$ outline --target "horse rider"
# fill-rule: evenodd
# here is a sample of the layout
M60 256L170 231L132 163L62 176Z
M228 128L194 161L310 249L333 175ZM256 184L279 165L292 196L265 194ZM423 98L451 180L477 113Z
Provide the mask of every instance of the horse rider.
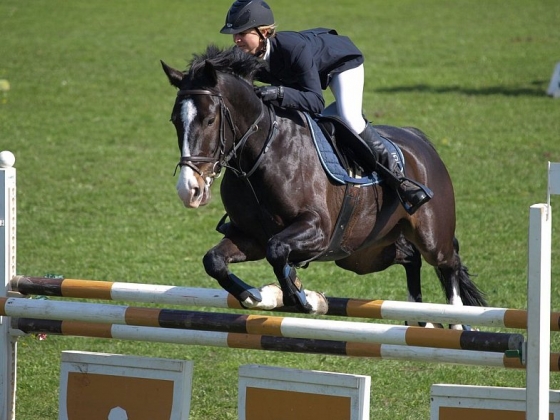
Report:
M268 4L261 0L236 0L229 9L221 33L233 35L234 42L240 49L265 61L266 65L255 77L258 81L270 84L256 89L256 93L265 102L288 109L295 109L315 115L336 115L366 143L372 154L366 157L368 164L382 176L390 187L397 191L406 210L412 214L432 197L431 191L422 185L406 178L401 168L385 147L385 143L372 125L365 121L362 112L362 104L364 80L363 55L348 37L338 35L336 30L321 28L298 32L277 31L272 11ZM329 86L336 100L326 108L322 92Z

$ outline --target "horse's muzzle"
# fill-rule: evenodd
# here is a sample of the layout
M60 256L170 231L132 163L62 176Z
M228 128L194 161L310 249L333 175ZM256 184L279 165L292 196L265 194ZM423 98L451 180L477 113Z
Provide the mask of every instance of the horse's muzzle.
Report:
M185 206L189 208L197 208L205 205L210 201L211 195L210 189L213 179L211 178L207 181L198 173L194 172L190 167L185 166L180 169L179 178L177 184L177 190L179 197Z

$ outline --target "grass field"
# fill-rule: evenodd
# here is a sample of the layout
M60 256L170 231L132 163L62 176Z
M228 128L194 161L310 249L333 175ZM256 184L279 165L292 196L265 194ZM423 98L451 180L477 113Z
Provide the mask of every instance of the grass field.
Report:
M0 79L8 80L11 90L0 92L0 150L14 151L18 173L18 273L29 275L60 274L72 278L182 285L216 288L217 284L204 273L200 258L221 236L213 230L223 212L219 198L199 211L185 209L176 196L173 170L179 156L173 126L168 122L175 93L160 68L159 59L183 69L193 53L199 53L209 44L230 45L231 37L218 34L231 1L172 0L165 2L57 0L3 0L0 4ZM560 102L545 95L554 65L560 60L558 21L560 2L553 0L456 0L403 0L305 1L271 0L280 30L331 27L352 38L366 56L365 114L377 124L417 126L430 136L452 175L456 192L459 237L463 259L492 306L526 308L526 290L528 207L546 199L546 161L560 161ZM19 341L18 420L57 419L60 351L71 349L187 359L196 362L191 416L192 420L237 419L237 369L241 364L253 363L368 375L372 376L371 419L429 419L429 388L432 383L524 386L524 372L471 367L316 356L49 336L44 342L28 336ZM299 273L306 286L333 296L406 300L404 272L399 266L374 275L359 277L323 262ZM265 262L234 266L236 275L257 286L271 281L274 275ZM557 222L553 234L553 308L560 310L560 235ZM442 303L443 295L432 269L424 267L424 300ZM551 387L560 390L560 376L551 376Z

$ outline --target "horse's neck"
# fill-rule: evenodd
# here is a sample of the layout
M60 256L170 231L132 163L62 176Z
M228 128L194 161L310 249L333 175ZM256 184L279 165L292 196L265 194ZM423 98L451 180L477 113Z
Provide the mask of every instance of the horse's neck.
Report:
M252 174L261 165L267 154L269 144L274 141L277 133L274 113L255 97L254 100L258 100L258 103L250 103L250 97L244 102L237 101L231 104L233 112L231 116L236 130L235 137L235 141L230 152L231 156L230 163L234 169L246 174Z

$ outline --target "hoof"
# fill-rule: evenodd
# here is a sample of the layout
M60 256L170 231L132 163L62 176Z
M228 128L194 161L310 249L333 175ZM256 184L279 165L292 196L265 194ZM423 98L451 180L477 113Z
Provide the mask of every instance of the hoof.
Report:
M272 310L283 306L283 293L281 289L278 285L274 284L271 284L263 286L258 290L261 292L262 302L259 303L258 308L265 310Z
M432 328L443 329L444 327L443 325L439 323L423 322L413 322L405 321L405 325L408 326L413 326L425 328Z
M247 298L241 301L240 302L240 303L243 308L250 309L257 309L260 304L261 306L262 302L256 300L250 297L247 297Z
M474 328L469 325L463 324L456 324L452 325L449 325L450 329L460 330L467 331L481 331L477 328Z
M282 291L280 287L274 284L269 284L271 285L266 285L258 289L260 293L260 301L255 300L249 296L244 300L239 302L243 307L248 309L269 310L273 310L283 306L283 295Z
M328 302L324 294L317 292L313 291L305 290L305 294L308 302L312 309L309 313L315 315L323 315L327 314L328 310Z

